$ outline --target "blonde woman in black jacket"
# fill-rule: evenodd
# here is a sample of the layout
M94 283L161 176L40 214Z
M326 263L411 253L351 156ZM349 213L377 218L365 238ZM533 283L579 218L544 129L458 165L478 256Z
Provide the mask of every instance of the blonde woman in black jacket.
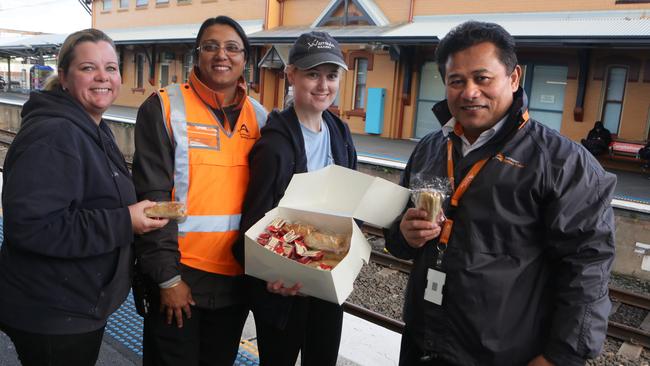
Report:
M280 112L276 111L270 114L266 125L262 130L262 136L249 155L249 163L251 171L249 186L244 204L241 229L242 234L267 212L278 204L294 174L312 171L334 164L356 169L356 154L348 126L328 110L338 91L340 75L343 69L347 69L337 42L326 33L312 32L301 35L291 49L287 71L287 78L293 87L294 97L293 105ZM265 282L250 278L251 305L255 318L261 366L277 366L294 365L300 351L302 366L336 365L341 333L343 313L341 306L312 297L296 296L301 286L286 288L279 282ZM243 249L240 242L238 257L243 260Z
M95 365L108 316L120 306L129 292L133 234L155 230L168 222L146 218L142 210L155 204L148 201L136 202L135 191L126 164L102 115L117 97L121 83L116 53L111 39L99 30L89 29L70 34L60 50L58 76L49 81L45 91L33 93L23 107L21 128L7 154L4 166L2 201L4 212L4 240L0 253L0 327L12 340L23 365Z

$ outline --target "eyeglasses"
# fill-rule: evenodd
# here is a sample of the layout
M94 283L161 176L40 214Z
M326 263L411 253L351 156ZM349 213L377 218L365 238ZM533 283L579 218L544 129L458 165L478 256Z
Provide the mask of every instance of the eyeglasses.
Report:
M228 44L221 46L215 43L207 43L197 47L198 52L211 53L216 53L220 50L223 49L225 53L229 56L236 56L245 51L243 47L242 49L238 44Z

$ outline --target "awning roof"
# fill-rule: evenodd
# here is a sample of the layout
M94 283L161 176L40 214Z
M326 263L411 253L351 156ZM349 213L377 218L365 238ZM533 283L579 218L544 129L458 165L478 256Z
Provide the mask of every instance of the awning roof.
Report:
M189 24L167 25L151 27L124 28L122 29L108 29L104 30L114 41L117 44L142 44L165 43L181 43L194 42L198 33L201 23ZM242 26L247 35L262 30L263 24L263 20L242 20L237 22Z
M437 38L430 34L417 37L407 35L389 36L390 33L403 27L405 23L399 23L385 26L362 26L358 25L350 26L330 26L313 28L308 26L296 27L278 27L268 30L262 31L249 35L249 39L252 44L271 44L292 43L303 33L309 32L314 30L327 32L335 38L341 43L366 43L370 42L411 43L430 43L437 42Z
M39 35L35 35L6 38L0 38L0 50L5 50L20 49L18 50L41 48L48 48L57 47L61 45L67 36L66 34L43 34Z
M642 45L647 46L650 42L650 10L623 10L621 11L558 12L516 13L473 14L434 16L415 16L413 22L386 34L389 37L420 37L428 35L435 35L440 39L446 35L451 28L467 20L472 20L494 22L501 25L516 38L518 45L573 45L624 46Z
M553 46L646 47L650 45L650 10L623 10L617 11L510 13L416 16L412 23L401 23L384 26L338 26L313 28L308 26L300 27L280 27L251 34L249 38L253 44L291 43L302 33L316 30L328 32L342 43L355 43L378 42L392 44L435 44L455 26L467 20L489 21L500 24L516 38L518 46Z

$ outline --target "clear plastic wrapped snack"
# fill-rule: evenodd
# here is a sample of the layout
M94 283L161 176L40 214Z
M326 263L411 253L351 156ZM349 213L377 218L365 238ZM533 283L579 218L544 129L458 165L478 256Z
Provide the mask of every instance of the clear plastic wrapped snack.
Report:
M450 184L448 179L444 177L432 176L428 176L424 174L416 174L411 179L411 198L416 208L427 212L427 220L433 222L441 222L445 220L444 214L442 211L443 204L451 190Z

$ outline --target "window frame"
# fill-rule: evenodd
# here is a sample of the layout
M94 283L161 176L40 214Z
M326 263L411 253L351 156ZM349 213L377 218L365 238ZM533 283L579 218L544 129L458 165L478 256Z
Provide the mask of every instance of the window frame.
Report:
M119 6L118 9L124 10L129 8L130 4L130 1L128 0L118 0L119 4L117 5ZM126 3L124 6L123 3Z
M616 131L609 131L615 136L619 136L621 125L621 120L625 99L625 94L627 87L628 80L630 72L630 67L626 65L611 64L607 66L603 86L602 107L600 113L600 120L605 124L607 123L604 119L608 105L617 104L621 106L618 115L618 119ZM621 69L625 71L623 82L622 96L620 100L608 99L608 91L611 80L612 72L615 69Z
M363 57L355 58L354 69L354 78L352 98L352 104L353 110L361 110L365 111L367 103L367 90L368 68L368 59ZM361 62L365 62L365 70L363 70L363 74L365 74L365 81L362 85L359 81L361 72L360 68ZM363 90L361 95L359 95L360 86L362 86L364 90Z
M102 11L104 12L108 12L112 10L112 0L103 0L102 3ZM108 8L107 6L108 3Z
M356 93L356 61L359 58L364 58L368 60L367 69L367 73L366 77L369 77L369 72L373 70L374 62L374 55L372 52L365 50L354 50L356 51L351 51L345 55L347 65L349 70L354 70L354 78L352 81L353 88L353 92L350 97L348 97L351 102L350 110L345 111L344 114L348 116L356 116L360 117L365 118L366 113L365 109L355 109L354 105ZM347 104L348 100L342 100L342 104L343 103ZM339 106L340 109L343 106Z
M135 58L134 81L135 84L134 87L135 90L144 90L145 74L145 66L146 58L143 53L136 53ZM140 62L141 59L141 64Z
M424 59L419 67L418 76L417 85L418 83L417 92L415 98L413 120L413 128L411 133L412 139L419 140L425 136L417 136L418 124L418 114L420 111L420 102L430 102L435 104L445 99L437 100L433 99L421 98L422 84L424 80L422 76L423 76L423 70L428 62L435 66L434 72L439 74L437 62L432 59ZM440 75L443 86L443 90L446 95L446 87L441 75ZM440 122L435 119L433 125L435 129L436 123L440 124ZM429 133L437 130L433 129L425 134ZM441 129L441 125L438 130Z
M144 8L148 7L149 3L149 0L136 0L136 8ZM145 3L142 3L143 2Z
M182 83L185 83L189 81L189 77L191 73L192 69L194 65L194 58L196 57L194 51L190 49L190 50L183 54L182 69L182 76L183 78Z

